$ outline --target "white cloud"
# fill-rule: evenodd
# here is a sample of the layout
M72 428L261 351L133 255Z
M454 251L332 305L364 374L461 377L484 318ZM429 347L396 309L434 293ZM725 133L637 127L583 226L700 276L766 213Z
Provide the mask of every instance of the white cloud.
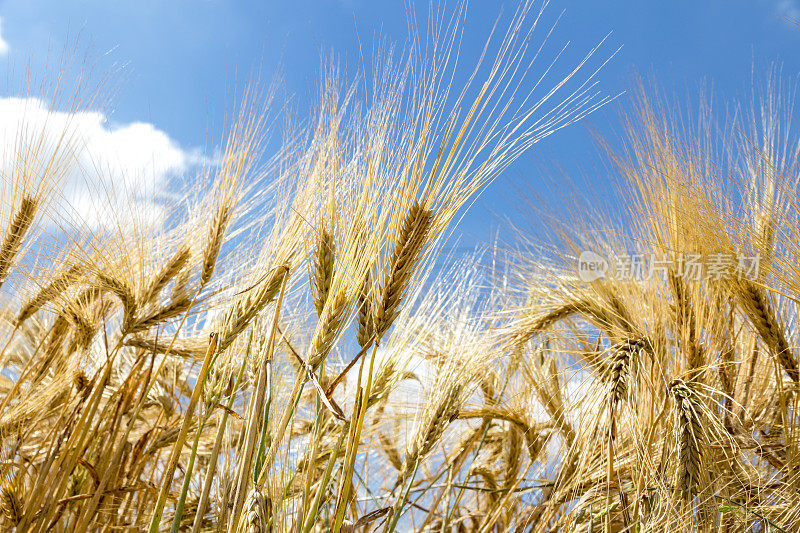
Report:
M119 214L121 207L139 220L152 223L160 220L161 210L154 200L161 196L168 177L187 170L203 160L199 155L184 150L164 132L147 123L138 122L116 126L110 125L105 115L96 111L64 112L50 110L44 101L32 98L0 98L0 168L6 181L15 179L13 173L24 157L28 158L25 168L31 168L31 157L35 158L37 169L43 169L56 152L67 155L58 187L59 209L92 227L99 227L111 222L121 222L110 217L113 212ZM68 150L64 150L64 135L67 139Z
M0 56L3 56L7 54L9 50L9 46L7 42L3 39L2 34L2 18L0 18Z

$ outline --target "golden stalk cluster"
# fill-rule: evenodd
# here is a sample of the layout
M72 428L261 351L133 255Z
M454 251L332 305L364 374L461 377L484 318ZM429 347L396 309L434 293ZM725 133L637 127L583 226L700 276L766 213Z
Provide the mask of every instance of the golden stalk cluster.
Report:
M592 78L573 84L593 53L557 81L537 39L546 16L524 1L498 44L492 38L464 85L456 88L459 26L465 11L431 22L431 37L415 41L400 61L379 60L371 95L362 94L361 82L343 90L333 70L325 70L315 117L296 130L287 127L279 154L266 157L271 94L248 89L236 119L205 169L208 188L169 196L162 224L130 224L129 212L101 231L58 217L62 180L83 149L68 136L52 147L28 130L17 144L18 159L0 184L0 528L24 532L143 531L197 532L504 531L796 531L800 518L800 444L797 303L800 299L800 198L795 187L800 165L791 134L743 126L714 142L683 132L669 113L643 99L631 118L628 151L614 157L629 186L626 219L613 229L596 222L552 223L560 241L546 250L527 248L449 263L441 248L474 196L536 142L608 101L596 94ZM662 276L582 280L574 260L585 249L612 259L632 251L670 259ZM686 257L759 256L761 269L694 278L687 275ZM755 106L753 124L765 123L758 114L780 112Z

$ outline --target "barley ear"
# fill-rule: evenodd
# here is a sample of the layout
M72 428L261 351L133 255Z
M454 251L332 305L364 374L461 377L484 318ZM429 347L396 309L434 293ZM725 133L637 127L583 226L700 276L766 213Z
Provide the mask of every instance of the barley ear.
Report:
M266 533L268 530L270 519L271 506L268 498L256 488L254 486L248 494L239 529L240 533Z
M224 240L225 234L233 212L233 208L228 205L222 205L217 210L210 226L206 242L206 246L204 252L200 278L201 286L205 286L210 280L214 272L222 244Z
M0 285L1 287L6 279L14 259L21 248L24 236L32 224L36 211L39 202L33 197L29 196L25 196L22 201L6 232L6 235L0 247Z
M403 227L393 249L388 271L384 275L384 282L379 298L374 304L374 325L376 341L380 340L393 323L399 313L404 293L416 267L426 243L427 238L433 219L433 210L423 208L417 201L410 209L404 221Z
M26 303L20 309L15 320L15 326L19 326L40 309L46 303L56 298L68 288L77 278L84 269L79 265L74 265L65 272L40 289L38 293Z
M332 233L326 229L322 229L319 233L318 243L315 252L314 262L313 285L314 294L313 295L314 303L318 316L322 316L323 310L329 295L334 272L335 248L335 242Z
M360 347L363 348L371 342L374 334L374 326L371 295L371 278L370 271L367 271L365 279L362 285L356 302L357 308L357 321L356 325L357 331L357 339Z
M23 508L22 501L17 488L12 483L6 483L0 492L0 510L7 521L15 525L19 524L22 519L23 513Z
M678 478L678 487L684 499L688 502L696 491L699 483L701 463L701 446L702 430L698 400L690 384L680 379L674 379L668 388L675 402L676 429L678 433L679 453Z
M792 380L796 383L800 382L800 371L782 328L774 312L767 296L761 288L751 282L746 282L740 289L740 300L745 311L764 342Z
M98 273L98 279L102 288L111 291L120 301L123 308L123 323L122 330L126 331L133 326L136 307L136 303L134 298L133 291L126 285L118 279L103 273Z
M180 273L188 261L191 255L190 249L184 245L178 250L153 279L141 297L141 301L142 305L150 303L153 300L158 297L163 288L174 278Z

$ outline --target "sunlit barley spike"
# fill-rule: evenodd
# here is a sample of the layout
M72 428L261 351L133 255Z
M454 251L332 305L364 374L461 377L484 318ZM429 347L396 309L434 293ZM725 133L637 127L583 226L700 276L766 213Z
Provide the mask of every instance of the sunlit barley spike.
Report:
M398 314L405 290L411 278L425 244L430 227L433 220L433 210L423 208L417 201L410 209L405 218L402 230L394 246L388 270L384 275L384 283L378 300L373 303L375 337L380 340L391 326Z
M191 266L180 270L175 278L175 281L169 298L174 301L188 298L189 294L189 284L192 272Z
M397 470L400 471L403 469L403 461L396 449L394 443L382 432L378 432L378 436L381 448L390 464Z
M182 246L162 268L160 272L156 275L143 295L141 299L142 305L148 304L158 297L164 287L174 278L180 273L188 261L191 255L190 249L186 246Z
M453 384L448 384L446 390L439 394L438 403L428 418L422 426L422 430L417 434L416 443L420 458L427 456L436 444L446 428L455 418L458 414L458 401L461 391L461 386Z
M514 424L510 424L506 433L505 460L503 482L505 488L509 488L513 485L517 478L520 465L520 461L522 453L522 445L523 441L521 429Z
M514 337L514 345L520 345L526 343L538 333L548 329L553 325L572 316L572 315L583 312L587 307L586 303L579 301L568 302L534 318L531 323L527 324L518 331Z
M797 383L800 379L800 371L787 340L783 329L776 318L766 294L758 286L749 282L744 284L740 294L745 309L757 331L766 345L773 353L790 378Z
M137 320L126 328L125 331L132 334L150 329L155 326L162 323L177 317L190 308L192 301L188 299L173 301L148 315Z
M416 434L410 448L405 455L402 468L398 474L395 487L403 487L413 472L416 465L426 457L437 443L449 424L458 414L458 391L453 388L440 395L434 408L426 414L417 427Z
M132 337L125 340L124 345L144 350L149 353L162 354L168 351L170 355L194 359L202 358L205 351L204 344L200 342L195 346L190 342L185 341L179 342L170 342L169 340L157 343L155 338Z
M98 298L102 297L104 291L98 287L90 287L82 291L73 301L69 303L63 313L70 321L73 329L72 342L71 346L77 349L84 350L89 347L92 339L99 328L99 324L91 319L92 314L92 310Z
M13 261L22 246L24 236L32 224L38 206L38 202L36 198L29 196L25 196L22 200L19 207L6 232L5 238L0 246L0 286L2 286L7 277Z
M372 308L371 289L371 278L370 271L367 271L366 277L363 283L357 299L357 339L360 347L364 348L372 339L374 332L374 325Z
M82 312L72 310L67 313L73 327L73 339L76 346L81 349L87 349L95 333L95 328L86 316Z
M130 288L121 281L113 277L99 272L98 279L104 288L112 292L121 302L123 309L123 325L122 329L126 330L132 326L136 309L136 304L133 292Z
M224 329L217 349L221 352L231 345L234 341L272 300L278 295L285 276L289 275L289 265L281 265L270 270L266 278L261 281L257 286L240 295L228 309L224 323Z
M684 499L689 500L696 491L700 476L701 458L700 440L702 436L702 429L696 397L689 384L679 379L674 379L670 385L670 392L674 398L677 422L676 426L679 433L678 439L680 448L679 473L678 484Z
M349 304L347 296L344 292L338 292L326 307L325 312L320 319L320 326L317 328L308 362L311 367L316 369L324 360L330 352L346 317Z
M45 338L44 351L44 356L40 363L37 365L37 369L33 380L36 381L45 375L50 369L52 363L57 360L62 351L64 342L70 328L70 321L67 316L63 311L55 320Z
M82 272L84 268L80 265L72 265L68 270L46 285L30 300L20 309L15 320L15 325L18 326L39 310L45 304L56 298L66 290L77 278Z
M228 205L222 205L217 210L210 226L206 242L206 247L204 251L200 280L201 286L205 286L212 277L229 222L233 212L232 206Z
M479 464L470 469L470 475L476 475L482 478L487 489L489 489L488 494L492 494L498 488L497 477L490 467L487 465Z
M88 310L104 295L105 291L102 287L90 287L81 291L75 299L74 301L74 305L81 309Z
M641 339L633 339L619 342L612 348L611 353L612 354L608 369L608 377L609 401L611 402L612 410L626 397L630 383L633 358L646 349L649 344L645 341Z
M3 487L0 493L0 507L5 518L8 521L15 525L19 523L22 519L23 513L23 505L17 488L12 485L14 484L6 483Z
M314 270L313 276L314 302L318 316L322 316L323 310L329 294L334 272L335 254L335 241L332 233L324 228L319 232L318 244L315 251Z
M393 384L398 375L397 369L395 363L391 361L386 361L379 369L374 379L369 400L368 405L372 405L376 402L383 400L390 392Z
M408 461L407 470L403 473L408 476L415 460L419 461L425 458L439 441L447 427L458 414L459 410L458 402L462 388L460 384L454 383L446 383L443 391L436 391L435 405L427 412L419 425L411 448L412 453L406 457Z
M676 274L671 268L668 274L669 284L673 294L676 332L681 343L681 347L686 356L690 373L689 377L697 376L703 367L703 352L697 342L696 321L695 314L688 289L684 279Z
M267 498L256 488L252 488L247 497L244 508L239 530L242 533L266 533L268 522L268 507Z

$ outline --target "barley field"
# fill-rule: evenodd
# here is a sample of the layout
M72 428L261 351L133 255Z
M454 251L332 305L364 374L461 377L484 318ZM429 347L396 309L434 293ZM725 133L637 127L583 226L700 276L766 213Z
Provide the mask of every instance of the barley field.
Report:
M290 118L277 85L254 79L238 91L213 155L203 160L197 177L180 179L166 202L113 184L104 165L93 165L69 115L104 99L114 84L88 75L87 63L70 52L55 61L47 79L26 81L23 110L15 127L1 131L0 236L0 529L11 532L501 532L795 532L800 531L800 374L798 359L800 287L800 142L775 70L767 90L744 103L722 124L702 105L685 115L655 87L642 82L625 94L622 150L600 142L623 180L614 213L594 210L540 217L537 205L518 212L536 219L540 233L526 232L512 214L500 237L460 256L451 252L461 217L482 191L505 179L505 170L544 139L623 98L598 86L596 75L616 53L600 43L572 63L540 46L553 29L540 21L546 5L525 1L491 33L483 53L472 62L458 56L462 11L447 12L420 32L418 44L376 55L369 76L350 81L330 62L323 62L307 121ZM86 209L70 201L68 176L92 174L101 202Z

